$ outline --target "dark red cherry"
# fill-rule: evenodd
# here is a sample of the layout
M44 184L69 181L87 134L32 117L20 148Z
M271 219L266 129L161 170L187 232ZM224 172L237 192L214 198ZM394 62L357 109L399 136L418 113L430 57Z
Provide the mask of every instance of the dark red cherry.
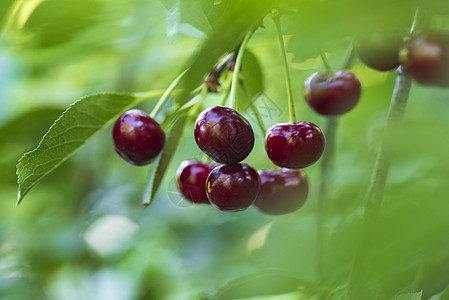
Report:
M304 168L313 164L320 158L324 150L325 142L324 137L319 127L312 123L308 122L296 122L294 123L289 123L277 124L268 129L265 139L265 146L267 154L271 161L277 166L294 169Z
M359 80L356 75L348 71L335 71L335 76L329 77L327 72L321 72L312 74L306 81L305 84L304 97L309 106L317 113L323 115L340 115L348 112L356 106L360 98L361 92L361 85Z
M250 153L254 145L254 134L250 123L241 115L234 110L230 108L220 106L216 106L204 110L197 118L194 131L195 140L199 148L213 160L219 163L228 164L234 164L239 162L246 158Z
M259 192L260 186L260 180L257 171L251 167L245 164L234 164L232 165L223 165L215 168L209 175L206 182L206 193L211 204L222 211L240 211L248 208L255 200Z
M258 172L261 180L261 188L258 196L253 204L256 209L263 213L273 215L279 215L294 212L304 205L307 198L309 188L306 174L300 170L281 169L281 171L267 170L262 170Z
M139 166L145 165L153 161L163 149L165 142L165 134L161 126L153 119L144 112L136 109L125 112L119 117L114 126L112 134L115 151L126 161L131 164Z
M176 174L177 178L177 185L179 190L185 199L193 203L201 203L210 204L206 194L206 180L209 174L217 165L204 163L197 161L191 160L181 162Z
M403 44L403 35L397 31L391 30L388 31L384 30L380 30L371 33L364 37L358 39L356 43L356 50L361 61L370 68L380 71L389 71L395 69L399 66L399 51Z
M436 86L449 87L449 32L429 32L422 32L411 38L400 51L400 59L402 70L417 82L426 85L432 85Z

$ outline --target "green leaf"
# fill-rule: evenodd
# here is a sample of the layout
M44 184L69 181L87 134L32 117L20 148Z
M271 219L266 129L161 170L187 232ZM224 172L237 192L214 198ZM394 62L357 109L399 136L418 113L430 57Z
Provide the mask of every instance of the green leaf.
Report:
M250 108L250 103L253 102L255 97L264 91L264 86L262 70L258 61L256 57L252 52L247 49L244 53L240 75L241 75L241 81L238 96L238 106L245 110Z
M160 1L166 9L169 9L173 7L178 1L176 0L160 0Z
M149 206L154 198L159 188L163 178L171 160L175 153L179 143L181 139L186 125L188 120L188 114L181 114L173 121L173 125L169 132L163 151L159 156L150 169L149 184L148 188L144 196L144 201L143 199L142 205Z
M182 105L186 102L191 91L201 84L216 62L227 53L229 53L234 50L248 32L255 29L262 21L266 14L270 12L271 8L278 4L281 0L264 0L254 1L247 0L237 2L228 9L225 9L222 16L213 27L211 32L207 37L198 50L183 69L188 69L182 83L184 90L177 98L177 103Z
M1 1L0 2L0 34L1 36L2 32L7 25L12 21L13 16L11 16L13 10L14 4L18 1L14 0L3 0Z
M17 170L19 189L18 205L31 188L57 167L93 136L97 132L104 128L122 112L134 106L143 100L155 95L159 96L159 93L145 97L138 97L128 94L102 93L85 97L80 99L74 103L57 119L44 136L36 149L27 153L20 158Z
M398 296L393 299L395 300L421 300L422 298L422 291L419 292L414 293L410 293L404 294Z
M167 10L167 16L166 14L167 24L167 35L169 36L173 36L177 34L180 23L180 11L178 3L175 3L172 7Z
M26 4L22 5L18 24L16 24L17 28L23 30L23 33L28 36L27 46L46 47L53 46L68 42L77 37L80 33L96 24L103 8L104 8L99 0L89 1L85 2L74 0L58 1L60 0L46 0L44 1L30 1Z
M211 35L214 26L218 21L224 12L224 5L221 3L215 3L209 0L199 0L183 1L177 0L179 1L162 1L167 10L168 35L173 35L181 31L192 36L197 37L198 35L191 29L194 28L206 35ZM185 25L191 26L190 30Z
M370 1L348 0L324 1L307 0L303 1L289 1L284 5L291 4L290 9L297 11L290 17L282 18L284 31L284 34L292 36L288 44L288 51L293 53L295 62L301 62L307 59L317 57L320 51L329 52L342 47L346 47L348 40L353 37L363 36L376 29L383 28L387 30L399 30L407 32L410 28L413 19L415 7L412 1L406 0L390 1L386 0ZM363 24L363 26L354 26L354 24Z
M333 290L324 287L316 286L310 283L292 276L285 275L278 271L269 270L267 271L263 271L252 274L239 277L230 281L220 288L212 299L217 300L222 300L235 299L266 296L284 294L301 291L310 296L323 293L327 294Z
M449 299L449 284L443 291L431 297L430 300L444 300Z
M181 21L191 25L203 32L207 35L211 34L213 29L214 24L218 21L223 13L222 6L221 4L214 4L214 2L209 0L191 0L189 1L180 1L181 15Z
M207 95L207 88L203 87L202 92L185 105L177 109L176 107L168 116L167 115L162 123L165 129L168 125L171 127L162 153L152 167L150 171L149 184L142 203L143 206L149 206L153 200L159 188L168 167L177 149L186 125L190 119L196 116L201 103Z
M442 300L449 299L449 284L443 291L440 295L439 298L439 300Z

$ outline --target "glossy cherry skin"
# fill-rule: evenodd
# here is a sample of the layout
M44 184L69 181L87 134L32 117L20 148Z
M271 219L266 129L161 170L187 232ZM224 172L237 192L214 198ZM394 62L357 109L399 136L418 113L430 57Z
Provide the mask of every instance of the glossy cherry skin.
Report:
M254 145L254 134L250 123L241 115L234 110L230 108L220 106L216 106L204 110L197 118L194 131L194 137L199 148L213 160L219 163L226 164L234 164L239 162L246 158L250 153Z
M258 172L261 180L261 188L258 196L253 204L256 209L265 214L276 215L288 214L297 210L303 206L307 198L309 187L307 177L303 171L299 170L282 169L281 171L267 170L262 170Z
M206 182L206 191L208 199L213 206L223 211L239 211L247 209L255 200L259 192L260 186L260 179L256 170L245 164L234 164L232 165L224 165L216 167L209 175Z
M268 156L273 163L278 166L291 169L295 169L304 168L313 164L320 158L324 150L325 144L324 136L318 126L309 122L296 122L294 123L287 123L277 124L268 129L265 139L265 147Z
M329 77L327 72L320 72L312 74L305 82L304 97L309 106L317 113L323 115L340 115L348 112L354 108L359 101L361 93L361 85L359 80L356 75L348 71L335 71L335 76Z
M112 134L115 151L126 161L131 164L138 166L146 165L154 160L159 155L163 148L165 143L165 134L161 126L153 119L144 112L136 109L125 112L119 117L113 128Z
M210 204L206 194L206 180L209 174L217 165L204 163L197 161L191 160L181 162L176 174L178 188L184 198L189 201L193 203L199 203Z
M401 50L400 53L400 59L402 70L417 82L426 85L431 85L445 87L449 87L449 32L422 32L411 38Z
M380 31L372 33L366 37L359 39L356 44L356 51L361 61L370 68L380 71L389 71L395 69L399 66L399 51L403 44L403 35L398 32L392 31L388 32Z

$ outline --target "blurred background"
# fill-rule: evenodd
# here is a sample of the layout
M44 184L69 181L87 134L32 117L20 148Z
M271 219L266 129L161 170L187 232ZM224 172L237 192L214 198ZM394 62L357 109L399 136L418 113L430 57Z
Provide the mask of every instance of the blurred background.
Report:
M335 170L327 195L324 251L322 259L325 275L319 280L316 273L316 202L320 178L320 162L306 169L311 189L306 205L296 213L275 217L264 215L251 208L240 213L224 213L212 207L200 205L194 206L181 199L175 185L175 172L182 160L205 159L193 140L193 122L188 126L152 206L144 208L140 205L148 182L149 167L134 167L124 162L113 150L110 126L95 136L73 156L36 186L16 209L17 192L16 163L23 153L34 149L53 121L76 99L96 92L115 91L139 92L166 89L208 34L193 21L201 18L194 9L214 1L192 1L189 8L185 1L126 0L42 0L24 1L2 0L0 4L0 249L0 299L241 299L340 299L347 279L363 212L363 201L371 175L395 81L395 72L382 73L370 69L356 59L351 70L360 77L363 88L361 101L355 109L340 119L337 135ZM449 158L449 90L413 85L405 118L392 151L393 159L372 250L365 262L370 278L369 286L378 299L389 299L397 293L423 291L425 300L442 291L449 282ZM285 1L292 14L282 18L294 88L297 118L324 126L325 120L307 108L302 96L303 82L313 72L325 70L318 57L309 57L308 43L320 43L335 34L330 28L345 29L354 19L340 23L328 15L322 16L327 22L322 27L298 25L294 1ZM263 93L253 99L266 127L288 120L287 100L281 60L274 23L267 17L248 44L248 51L253 53L260 70L255 74L263 85ZM250 112L245 112L255 129L257 145L245 162L259 169L273 168L264 151L264 140ZM349 39L338 39L338 44L327 53L334 69L341 67L349 45ZM404 16L404 24L411 25L414 10L399 0L383 17ZM433 15L432 26L448 29L447 4L434 0L440 14ZM209 95L202 107L214 106L221 99L220 95ZM150 112L155 102L142 102L139 108Z

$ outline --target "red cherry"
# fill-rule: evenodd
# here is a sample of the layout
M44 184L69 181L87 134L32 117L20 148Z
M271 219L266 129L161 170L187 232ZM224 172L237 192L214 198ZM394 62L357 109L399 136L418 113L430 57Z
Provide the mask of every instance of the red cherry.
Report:
M204 110L197 118L194 131L195 140L199 148L213 160L219 163L228 164L234 164L239 162L246 158L250 153L254 145L254 134L251 125L244 117L234 110L230 108L220 106L216 106Z
M206 194L206 180L209 174L217 165L215 164L209 164L200 162L198 161L191 160L187 161L183 161L180 165L178 169L176 174L177 180L177 185L179 190L185 199L193 203L199 203L210 204Z
M304 94L305 100L312 109L319 114L324 115L340 115L348 112L356 106L360 98L361 92L361 85L359 80L356 75L348 71L335 71L335 76L331 77L325 72L314 73L306 80Z
M304 168L313 164L320 158L324 150L325 142L324 137L319 127L312 123L308 122L296 122L294 123L289 123L277 124L268 129L265 139L265 146L267 154L271 161L277 166L294 169Z
M406 43L400 52L400 58L402 70L417 82L426 85L432 85L444 87L449 87L449 32L421 32Z
M145 165L151 162L159 155L163 148L165 143L165 134L162 128L157 122L144 112L140 110L135 109L126 112L119 117L114 126L112 134L115 151L126 161L131 164L139 166Z
M263 213L273 215L279 215L294 212L303 206L307 198L309 188L306 174L300 170L296 170L282 169L281 171L265 170L258 171L261 182L261 188L258 196L253 204L256 209Z
M245 164L234 164L232 165L222 165L212 170L207 179L206 184L206 190L207 196L211 204L222 211L240 211L248 208L255 200L259 192L260 186L260 180L257 171Z

